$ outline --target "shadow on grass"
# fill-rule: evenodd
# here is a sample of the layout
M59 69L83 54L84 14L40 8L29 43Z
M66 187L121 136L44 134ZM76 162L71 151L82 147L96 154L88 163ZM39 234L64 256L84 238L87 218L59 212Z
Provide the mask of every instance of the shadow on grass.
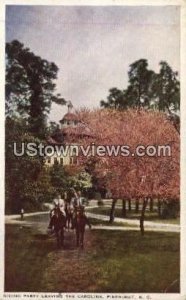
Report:
M174 285L170 285L179 277L179 234L171 233L147 232L144 237L141 237L139 232L133 231L116 232L103 230L86 231L86 239L85 250L81 251L75 247L75 234L72 232L66 233L64 249L57 250L55 238L39 232L31 228L27 228L11 225L6 226L5 263L5 291L12 292L89 292L138 293L142 292L153 293L164 293L166 289L172 293L179 292L179 279Z
M178 218L170 218L164 219L159 217L157 212L152 212L146 211L145 216L145 221L147 221L158 222L163 223L180 224L180 219ZM127 211L127 213L125 217L123 216L121 208L116 208L115 211L115 217L124 218L122 219L140 220L141 213L139 211L138 213L132 210L133 211ZM89 208L89 212L97 214L101 214L109 217L110 213L110 207L106 207L102 206L104 207L98 207L90 209Z

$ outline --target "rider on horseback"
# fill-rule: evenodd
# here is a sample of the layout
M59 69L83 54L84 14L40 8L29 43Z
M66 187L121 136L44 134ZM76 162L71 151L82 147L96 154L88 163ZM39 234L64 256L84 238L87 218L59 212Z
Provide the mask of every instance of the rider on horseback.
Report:
M53 208L50 212L50 222L48 228L51 229L52 229L53 218L55 213L55 212L58 207L64 217L66 217L65 206L65 202L62 198L61 200L61 196L59 195L56 196L58 197L54 199L53 202L54 207Z
M72 199L72 203L74 208L74 212L72 220L72 229L74 229L76 224L77 216L77 211L81 209L82 208L84 208L82 199L81 194L81 193L79 190L76 194L76 191L74 191L74 197Z

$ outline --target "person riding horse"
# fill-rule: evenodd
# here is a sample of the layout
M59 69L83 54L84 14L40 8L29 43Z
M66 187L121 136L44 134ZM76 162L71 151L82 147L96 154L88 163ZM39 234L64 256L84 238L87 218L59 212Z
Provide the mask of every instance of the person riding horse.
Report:
M61 196L59 195L58 194L57 198L54 199L53 202L54 207L53 208L50 212L50 222L48 228L51 229L52 229L52 220L55 214L55 211L58 207L65 219L66 217L65 206L65 202L62 198L61 200Z
M75 227L76 220L77 216L77 213L78 209L82 208L83 206L84 208L82 199L81 194L81 192L79 191L76 193L74 190L74 197L72 199L72 204L74 209L72 219L72 229L76 228Z
M59 206L59 204L56 204L55 208L53 210L53 216L51 218L50 223L51 229L52 227L54 231L56 236L57 242L57 246L59 247L64 246L64 229L66 222L66 218L62 212Z
M74 190L74 198L71 199L71 201L67 201L67 197L63 197L66 198L65 200L61 199L60 195L58 195L58 198L53 200L54 206L54 207L50 212L50 222L48 227L49 229L53 229L56 235L57 241L58 246L63 246L64 238L64 229L67 224L68 228L71 220L72 229L75 229L76 233L76 238L77 246L79 246L79 242L82 248L83 248L84 238L85 226L87 225L91 228L90 222L85 214L84 206L83 203L80 192L76 193ZM70 221L68 219L70 213L71 215L71 219Z
M84 246L84 240L85 226L88 225L91 230L91 225L85 213L84 206L79 206L81 207L77 208L76 215L75 223L76 235L76 244L78 248L79 244L79 242L82 249Z

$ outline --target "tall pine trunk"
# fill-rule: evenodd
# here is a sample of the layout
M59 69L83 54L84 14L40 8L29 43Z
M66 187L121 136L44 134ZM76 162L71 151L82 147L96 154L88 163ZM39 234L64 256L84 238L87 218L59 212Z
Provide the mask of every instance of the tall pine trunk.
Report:
M135 201L135 212L138 213L139 209L139 200L137 198Z
M146 197L143 201L142 212L141 210L140 225L141 234L143 237L144 233L144 224L145 212L148 201L148 200Z
M128 202L128 210L131 211L131 199L129 199Z
M122 216L125 217L126 217L126 200L123 199L122 202Z
M150 212L153 212L154 204L153 198L150 198L150 202L149 206Z
M161 202L158 198L158 216L161 217Z
M113 199L112 204L111 210L110 213L110 218L109 222L112 223L113 223L114 219L115 206L117 201L117 199Z

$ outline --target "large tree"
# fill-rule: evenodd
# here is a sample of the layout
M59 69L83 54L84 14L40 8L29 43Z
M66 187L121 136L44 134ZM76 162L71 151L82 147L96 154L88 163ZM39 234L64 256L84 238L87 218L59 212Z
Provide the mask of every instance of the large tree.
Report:
M7 212L19 212L22 207L30 209L39 208L39 194L36 195L37 185L39 181L39 177L41 172L43 168L43 158L38 156L27 156L26 151L20 156L16 156L15 153L21 154L22 147L20 143L32 143L39 144L40 140L27 132L27 125L25 121L20 119L12 119L7 116L5 124L6 135L5 148L5 189L6 203L5 207Z
M15 114L24 117L28 121L31 132L37 136L43 136L46 123L46 117L50 110L52 102L64 105L65 101L59 94L54 94L56 85L55 81L57 78L58 67L53 62L49 62L36 55L18 41L16 40L6 44L6 114L10 116L15 115Z
M137 108L143 107L147 109L155 109L168 112L174 119L179 124L179 118L172 113L177 113L179 109L180 103L180 89L178 77L178 73L172 70L168 63L164 61L160 62L160 70L158 74L153 71L148 69L148 61L145 59L140 59L129 65L128 78L129 76L128 85L123 91L117 88L112 88L109 90L109 94L106 101L102 100L101 99L100 106L104 108L110 108L122 110L132 107Z
M107 97L107 101L101 100L100 105L101 107L108 108L119 109L123 109L127 108L129 104L126 100L125 93L117 88L111 88L109 91L109 96Z
M169 66L167 62L161 60L160 65L160 69L159 73L155 75L153 82L153 89L154 105L158 110L167 111L170 115L172 112L176 112L179 110L180 106L180 86L178 78L178 73L173 71L171 67Z
M154 72L153 71L148 69L148 63L146 59L141 59L136 61L130 65L128 74L129 78L129 84L126 90L126 97L130 103L131 107L149 107L152 95L152 84L154 76Z
M157 111L133 110L122 111L114 110L101 110L90 112L83 111L80 116L94 131L92 141L88 140L80 141L87 145L94 141L95 145L103 145L107 147L110 145L118 146L123 145L130 145L130 150L135 155L123 156L120 152L115 156L116 152L112 151L112 155L107 154L102 156L97 155L88 157L82 156L80 160L82 164L86 165L91 174L96 177L100 185L105 187L112 193L113 203L113 209L117 199L143 199L143 207L140 225L142 234L144 230L143 226L144 214L148 198L153 198L175 200L179 200L179 135L170 121L166 118L165 114ZM152 157L147 155L141 156L137 156L135 150L139 144L146 147L150 145L157 147L159 145L171 145L171 156L156 155ZM94 162L91 164L91 159Z

